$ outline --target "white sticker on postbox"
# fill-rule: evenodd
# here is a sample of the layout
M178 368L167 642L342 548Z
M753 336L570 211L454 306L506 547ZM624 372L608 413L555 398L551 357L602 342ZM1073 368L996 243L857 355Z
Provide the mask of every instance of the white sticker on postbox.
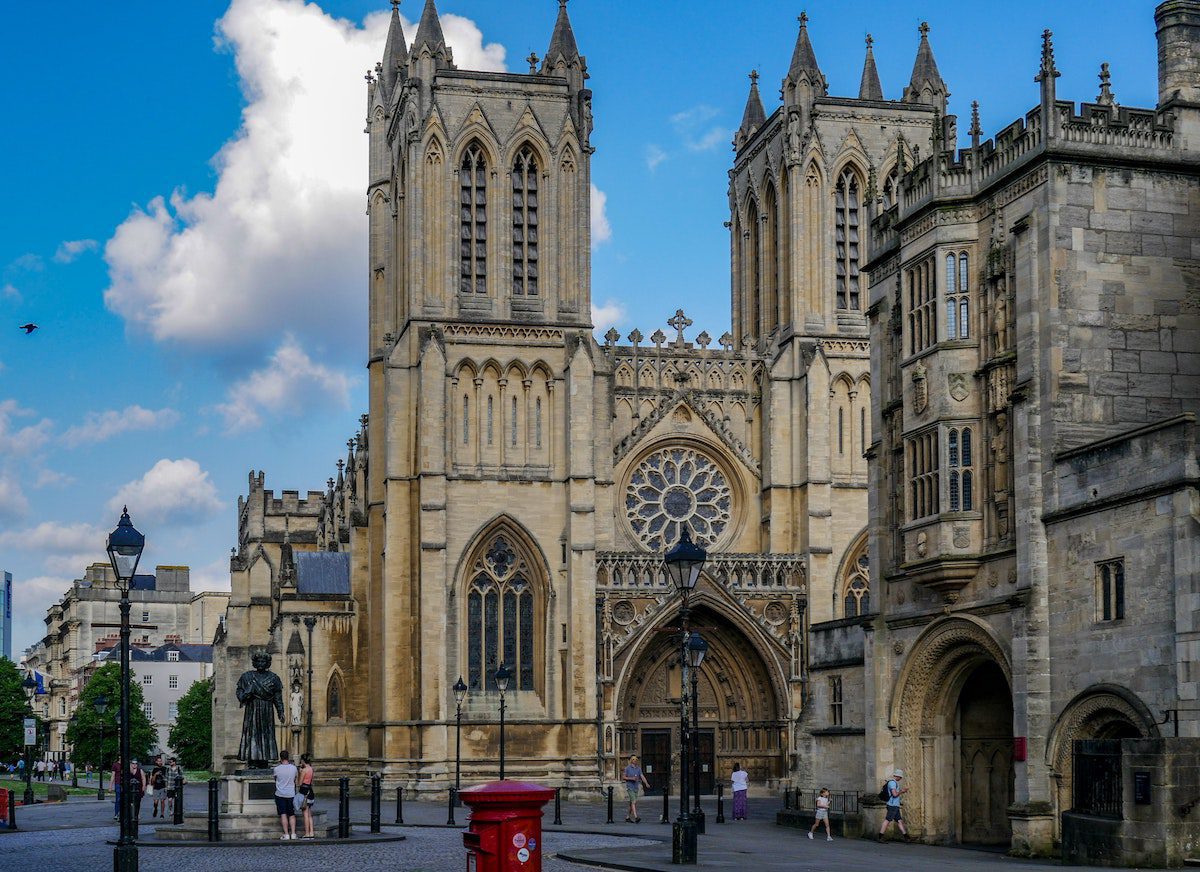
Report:
M521 848L517 853L518 860L522 863L526 863L529 859L530 855L529 850L525 848Z
M519 832L513 835L512 842L514 847L520 849L526 845L527 840L525 834Z

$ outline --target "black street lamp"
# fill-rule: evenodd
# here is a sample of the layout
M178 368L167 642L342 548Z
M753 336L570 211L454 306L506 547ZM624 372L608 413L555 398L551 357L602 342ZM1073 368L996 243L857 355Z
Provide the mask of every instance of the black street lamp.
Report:
M32 745L25 745L26 753L26 784L23 797L23 804L27 806L34 804L34 796L32 788L32 776L33 764ZM36 692L37 683L30 670L21 684L26 694L32 716L33 714L33 702Z
M78 788L77 771L75 757L75 743L73 742L71 748L71 761L70 759L72 788ZM69 728L71 728L72 735L75 735L78 728L78 717L73 713L69 721Z
M104 773L104 756L103 752L105 733L105 723L103 718L108 706L107 697L103 694L98 694L93 701L93 708L99 717L100 739L100 755L97 767L99 771L99 784L97 794L97 801L103 801L105 797L103 781Z
M511 674L506 665L502 662L495 674L495 681L500 694L499 754L499 780L505 780L505 718L506 706L505 695L511 679Z
M690 673L692 720L692 745L691 750L693 762L694 804L692 815L698 834L705 834L705 815L701 805L699 742L699 731L698 727L699 715L698 679L701 665L707 653L708 645L698 631L692 631L687 646L688 665Z
M688 627L689 610L688 597L695 586L707 555L704 549L693 543L687 525L681 525L680 539L664 558L667 573L682 599L679 617L680 635L681 698L680 703L680 771L681 775L680 812L673 826L672 864L695 864L697 860L697 835L696 824L689 813L688 762L688 695L683 673L688 664L688 645L690 638Z
M462 705L469 689L460 675L453 689L454 696L456 703L456 753L455 784L456 796L461 790L461 735Z
M127 781L126 773L131 758L130 751L130 607L129 592L145 543L145 537L133 527L126 506L117 527L108 537L106 548L120 591L120 691L120 744L121 778ZM138 855L132 827L133 791L126 788L120 791L120 835L114 851L114 872L138 872Z

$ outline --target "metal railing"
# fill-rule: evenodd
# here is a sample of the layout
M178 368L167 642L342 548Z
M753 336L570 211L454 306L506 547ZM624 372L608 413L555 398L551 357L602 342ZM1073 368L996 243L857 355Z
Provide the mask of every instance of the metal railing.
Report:
M820 788L787 788L784 794L784 808L789 810L810 811L816 811L816 799L820 792ZM859 813L861 793L857 791L830 791L830 813L839 815Z
M1072 810L1080 813L1115 819L1122 819L1122 765L1120 740L1076 740L1073 750L1072 787Z

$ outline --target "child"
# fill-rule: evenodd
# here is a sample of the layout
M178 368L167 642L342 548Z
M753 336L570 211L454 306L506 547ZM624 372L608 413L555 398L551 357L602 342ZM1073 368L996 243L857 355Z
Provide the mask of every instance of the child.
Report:
M808 834L810 840L814 838L813 834L823 821L826 831L826 841L832 841L832 838L829 819L830 797L830 791L826 788L821 788L816 799L816 810L814 823Z

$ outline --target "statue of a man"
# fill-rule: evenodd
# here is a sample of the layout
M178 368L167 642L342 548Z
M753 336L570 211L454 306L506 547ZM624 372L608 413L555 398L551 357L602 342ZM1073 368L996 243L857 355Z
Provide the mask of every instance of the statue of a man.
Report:
M242 732L238 756L252 768L266 768L278 758L278 750L275 729L275 716L282 721L284 714L282 693L283 685L280 677L268 670L271 663L270 655L262 651L252 654L254 670L243 673L236 686L236 696L244 711Z
M291 725L294 727L300 727L302 720L302 705L301 685L298 680L293 680L291 687L290 700L290 707Z

